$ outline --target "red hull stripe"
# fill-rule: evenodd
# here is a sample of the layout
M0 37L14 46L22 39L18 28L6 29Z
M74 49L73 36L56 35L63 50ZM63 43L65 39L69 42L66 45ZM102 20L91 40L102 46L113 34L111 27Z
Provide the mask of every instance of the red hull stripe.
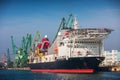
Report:
M30 71L35 72L48 72L61 73L93 73L95 71L92 69L69 69L71 70L65 69L56 69L52 70L48 69L33 69Z

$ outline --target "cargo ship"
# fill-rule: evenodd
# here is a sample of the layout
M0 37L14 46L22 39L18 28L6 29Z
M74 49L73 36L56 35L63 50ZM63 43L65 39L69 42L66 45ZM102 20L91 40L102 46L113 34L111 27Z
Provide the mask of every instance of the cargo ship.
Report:
M47 72L64 73L93 73L97 71L100 63L106 58L102 55L102 54L104 50L104 46L103 41L107 36L109 34L112 32L112 29L104 28L80 28L79 30L78 26L78 22L76 18L72 15L70 15L67 21L63 18L58 29L57 33L55 37L51 43L50 42L47 36L47 35L39 41L36 40L30 54L28 58L29 59L29 63L28 64L31 69L32 72Z

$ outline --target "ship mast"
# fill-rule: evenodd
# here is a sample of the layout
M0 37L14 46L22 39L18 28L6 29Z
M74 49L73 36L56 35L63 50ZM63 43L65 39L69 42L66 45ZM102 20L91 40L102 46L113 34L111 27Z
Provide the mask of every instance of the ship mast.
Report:
M78 29L78 22L76 18L77 17L74 17L74 21L73 26L74 29Z

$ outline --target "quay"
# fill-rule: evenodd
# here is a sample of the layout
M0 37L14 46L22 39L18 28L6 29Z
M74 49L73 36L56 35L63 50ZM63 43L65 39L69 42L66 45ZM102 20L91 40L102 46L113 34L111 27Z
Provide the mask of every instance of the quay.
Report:
M112 67L111 70L112 71L116 72L114 71L119 72L120 72L120 66L118 67Z
M32 70L28 67L23 67L25 68L7 68L7 70Z
M104 67L99 67L99 71L103 71L104 73L104 71L113 72L120 72L120 66L102 66Z

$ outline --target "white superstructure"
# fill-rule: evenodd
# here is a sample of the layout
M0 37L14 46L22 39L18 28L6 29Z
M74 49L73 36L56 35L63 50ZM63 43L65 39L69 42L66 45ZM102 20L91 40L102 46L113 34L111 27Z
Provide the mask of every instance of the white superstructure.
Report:
M98 56L102 56L101 53L103 53L104 49L103 48L103 39L105 39L106 35L110 32L106 29L67 29L63 30L60 31L62 32L58 32L62 34L59 34L56 41L57 41L56 44L58 48L58 53L57 53L59 57L68 57L66 58L71 57L85 57Z

